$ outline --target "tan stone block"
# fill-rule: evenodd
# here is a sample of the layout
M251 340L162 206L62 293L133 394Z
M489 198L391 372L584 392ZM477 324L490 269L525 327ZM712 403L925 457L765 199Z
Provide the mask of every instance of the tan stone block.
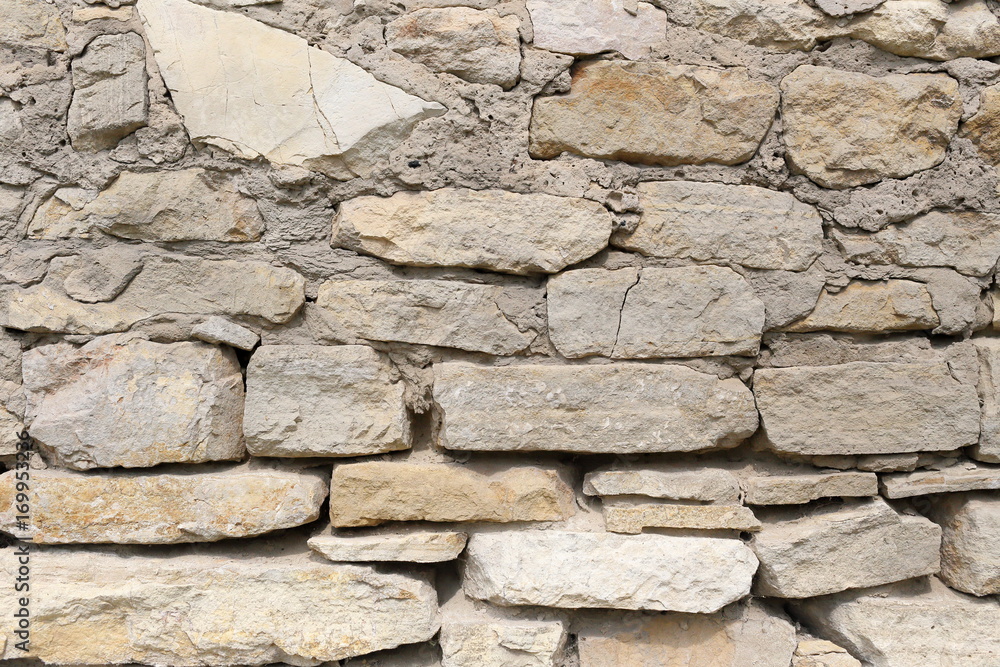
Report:
M858 472L830 472L814 474L780 474L764 476L746 476L742 482L745 493L744 502L750 505L777 505L804 504L820 498L877 496L878 492L878 478L874 473Z
M813 311L803 319L784 327L784 331L803 332L828 330L858 333L879 333L895 331L935 328L941 323L933 307L930 294L922 283L904 280L888 280L879 282L854 281L838 292L822 291Z
M1000 490L1000 468L970 464L960 464L939 470L931 470L882 475L880 479L881 493L888 498L901 498L921 495L979 490Z
M443 562L455 560L466 547L467 533L438 531L411 531L407 532L375 532L363 535L345 534L317 535L308 540L309 547L327 559L337 562L372 562L393 561L417 563Z
M636 495L674 500L715 502L735 504L739 499L740 489L738 479L727 470L698 466L665 465L656 467L651 466L637 469L601 470L587 473L584 479L583 492L587 495L609 496Z
M527 620L519 621L446 621L442 623L440 638L442 653L442 667L556 667L558 658L566 641L566 633L563 623L557 621L539 622Z
M941 577L951 588L978 596L997 595L1000 591L1000 499L993 494L981 493L950 493L935 499L931 517L942 526L943 533L941 551Z
M755 531L760 529L761 525L749 508L737 505L679 505L663 504L611 505L605 504L603 511L607 531L628 534L639 534L646 528Z

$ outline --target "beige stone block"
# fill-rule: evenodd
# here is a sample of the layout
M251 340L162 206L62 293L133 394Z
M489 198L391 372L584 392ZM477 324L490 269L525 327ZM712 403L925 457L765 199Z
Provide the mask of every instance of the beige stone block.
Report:
M739 501L740 488L738 479L727 470L698 466L662 465L634 469L602 470L587 473L584 479L583 493L593 496L611 496L636 495L674 500L732 503Z
M314 536L308 540L309 547L327 559L337 562L374 562L393 561L415 563L430 563L456 560L466 546L467 533L440 531L409 531L405 532L377 532L362 535L344 534L327 534Z
M930 294L924 284L906 280L888 280L878 282L854 281L838 292L822 291L813 311L803 319L788 325L784 330L794 332L806 332L827 330L857 333L879 333L904 330L933 329L939 325L940 321L933 307Z
M929 470L882 475L880 479L881 493L888 498L901 498L921 495L979 490L1000 490L1000 468L970 464L960 464L939 470Z
M601 0L583 3L568 3L557 0L528 0L527 6L534 34L533 44L538 48L575 55L595 54L610 51L617 51L629 59L637 60L650 56L651 49L665 42L667 19L662 10L647 2L634 2L630 8L629 3L618 0Z
M1000 591L1000 498L993 494L980 493L950 493L935 499L931 517L940 524L943 532L941 551L941 577L951 588L978 596L997 595Z
M874 473L858 472L832 472L812 474L783 474L746 476L742 482L745 491L744 502L751 505L781 505L804 504L820 498L853 497L874 496L878 495L878 478Z
M646 528L755 531L760 529L761 524L749 508L738 505L680 505L647 503L634 505L605 504L603 511L606 529L611 532L629 534L639 534Z
M446 621L441 626L440 642L442 650L442 667L555 667L566 642L566 633L563 623L558 621L485 621Z
M0 44L11 47L25 47L64 52L67 47L65 30L58 7L34 0L1 0L0 5Z

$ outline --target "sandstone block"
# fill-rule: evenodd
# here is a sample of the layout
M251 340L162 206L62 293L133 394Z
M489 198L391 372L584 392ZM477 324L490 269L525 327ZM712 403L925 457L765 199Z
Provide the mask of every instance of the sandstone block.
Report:
M857 333L878 333L903 330L932 329L939 325L940 320L933 307L930 294L924 284L906 280L889 280L876 282L854 281L838 292L822 291L814 309L808 316L786 327L785 331L802 332L827 330Z
M558 658L566 642L566 633L562 622L506 621L445 621L441 626L440 642L442 650L442 667L556 667Z
M161 344L125 335L100 337L78 349L68 344L41 346L23 354L24 385L30 433L58 465L78 470L107 467L147 467L166 462L198 462L239 459L245 453L240 434L244 390L239 364L232 352L199 343Z
M981 429L977 444L969 452L971 457L978 460L993 463L1000 463L1000 340L989 338L975 338L972 342L975 347L979 364L978 393L981 405Z
M683 505L646 503L635 505L605 505L603 511L606 529L611 532L629 534L639 534L646 528L755 531L760 529L761 525L750 509L739 505Z
M980 95L980 105L977 113L966 121L961 128L962 136L968 137L976 146L981 157L986 161L995 165L1000 164L1000 119L1000 85L995 85L983 89Z
M492 367L452 362L435 364L434 398L441 411L440 445L448 449L488 451L558 451L636 453L687 451L734 446L757 430L757 414L750 391L737 379L722 380L681 366L630 364L599 366L524 365Z
M675 465L639 469L605 470L587 473L584 479L583 492L587 495L611 496L636 495L674 500L732 503L738 502L740 491L739 482L735 476L727 470L702 467L687 467Z
M807 598L849 589L869 587L935 573L940 569L939 551L941 531L937 525L919 516L899 515L880 498L858 504L817 509L799 517L771 520L764 518L764 525L750 544L761 563L754 590L761 595L786 598Z
M590 61L577 66L570 94L535 98L530 127L530 154L537 158L554 158L564 151L589 157L664 165L717 163L736 164L751 159L771 124L778 102L778 92L770 84L751 80L744 69L734 68L722 70L657 63L609 61Z
M321 456L342 457L374 454L410 448L411 430L403 399L404 387L387 356L367 346L265 345L256 350L247 368L247 395L243 429L248 449L252 455L292 457Z
M978 493L944 495L935 501L932 518L942 526L943 534L941 549L941 578L952 588L978 596L994 595L1000 592L1000 500L994 494Z
M336 527L370 526L389 521L433 521L446 522L479 521L485 522L556 521L568 518L575 512L572 491L556 470L527 467L518 467L492 472L479 472L460 465L395 462L368 462L335 466L333 474L330 501L331 522Z
M0 44L10 47L20 47L24 46L61 52L67 49L65 28L61 20L58 7L33 0L1 0L0 5Z
M555 0L528 0L527 5L533 29L535 46L542 49L575 55L595 54L615 50L627 58L635 60L650 56L651 49L666 41L666 13L647 2L636 2L629 8L627 3L620 0L601 0L585 3L566 3Z
M921 495L980 490L1000 490L1000 468L967 464L961 464L938 470L930 470L905 473L883 475L880 479L880 488L883 495L888 498L901 498Z
M791 667L862 667L862 664L841 647L829 641L812 639L814 640L800 640L793 655Z
M208 319L192 329L192 335L201 340L215 344L225 344L235 348L248 351L253 349L260 340L259 335L248 329L220 317L215 316Z
M839 189L876 182L885 178L900 178L937 165L944 159L945 150L956 130L963 107L956 80L941 74L896 74L879 77L804 64L782 80L782 114L787 155L794 172L805 175L823 187Z
M403 533L376 533L368 535L319 535L309 539L308 544L311 549L332 561L349 562L371 562L394 561L414 563L429 563L455 560L465 548L468 535L460 532L430 531L415 531Z
M878 478L874 473L856 472L834 472L830 473L777 475L769 476L749 476L743 480L745 494L744 502L751 505L781 505L804 504L820 498L877 496L878 492Z
M430 192L401 192L389 197L358 197L342 203L334 224L332 245L376 256L395 264L419 266L454 266L484 269L516 274L553 273L589 257L606 247L611 230L611 216L604 207L590 200L541 194L520 194L496 190L442 189Z
M924 451L932 448L938 451L960 448L977 442L979 425L979 402L974 388L955 379L946 363L887 363L853 362L840 365L761 369L755 373L754 392L768 446L780 452L809 455L888 454Z

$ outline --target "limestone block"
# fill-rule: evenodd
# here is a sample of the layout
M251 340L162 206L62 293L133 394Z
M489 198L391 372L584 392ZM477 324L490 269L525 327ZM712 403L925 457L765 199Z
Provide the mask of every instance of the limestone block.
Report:
M839 365L765 369L755 371L754 393L761 418L766 443L776 451L795 454L814 455L886 454L955 449L977 443L979 430L979 402L974 388L955 379L946 363L887 363L853 362Z
M657 504L650 503L633 505L606 504L603 509L606 529L611 532L629 534L639 534L646 528L755 531L760 529L761 525L750 509L739 505L691 505Z
M868 12L882 5L887 0L816 0L815 6L829 16L838 17L848 16L859 13Z
M923 517L898 514L880 498L840 507L832 506L816 509L801 516L791 515L770 520L763 516L764 526L755 536L751 545L760 562L760 569L755 584L755 592L760 595L785 598L807 598L849 589L869 587L934 573L940 569L940 552L941 528Z
M635 495L674 500L732 503L738 502L740 491L739 482L735 476L727 470L698 466L663 465L656 467L650 466L639 469L601 470L587 473L584 479L583 492L587 495L612 496Z
M198 462L239 459L245 453L240 434L244 389L239 364L232 352L200 343L155 344L126 334L100 337L78 349L66 343L37 347L23 354L23 374L30 433L56 464L77 470L107 467L147 467L166 462Z
M606 247L612 226L611 216L603 206L590 200L541 194L519 194L497 190L446 189L429 192L400 192L390 197L359 197L342 202L334 224L332 245L379 257L395 264L418 266L454 266L484 269L516 274L553 273L589 257Z
M566 633L562 621L458 621L443 621L439 640L442 650L442 667L556 667L558 658L566 642Z
M504 293L504 287L450 281L420 280L336 280L324 282L320 287L317 303L334 331L343 331L349 336L368 340L391 341L456 348L498 355L508 355L525 349L536 336L531 333L523 333L507 319L498 304Z
M941 578L952 588L978 596L993 595L1000 593L1000 502L996 494L979 493L947 494L935 500L932 517L944 529L941 550Z
M756 355L765 318L764 306L744 279L731 269L717 266L691 266L674 268L621 269L610 273L603 269L583 269L564 272L549 279L547 299L551 340L562 355L573 358L596 354L623 359L728 355Z
M895 74L879 77L803 64L782 80L782 114L787 157L794 172L804 174L823 187L839 189L876 182L885 178L900 178L937 165L944 159L946 148L957 129L963 106L956 80L942 74Z
M633 2L630 10L628 2L620 0L601 0L583 3L568 3L557 0L528 0L527 4L534 35L533 43L538 48L575 55L595 54L610 51L617 51L629 59L638 60L649 56L651 49L663 43L666 37L666 13L647 2Z
M757 562L752 552L740 540L703 537L681 537L658 535L627 536L614 534L553 531L509 531L475 534L469 539L462 586L466 595L501 605L533 605L574 608L642 609L696 613L713 612L748 594Z
M252 455L291 457L322 456L339 457L376 454L410 448L411 430L403 399L404 387L387 356L367 346L265 345L255 350L247 369L247 397L243 428L248 450Z
M30 492L30 521L28 530L19 530L16 525L16 487L15 470L0 475L0 529L23 540L47 544L87 543L154 544L213 541L228 538L247 537L305 524L317 519L328 491L325 478L317 472L234 469L204 472L193 469L173 473L119 472L85 474L51 470L38 470L31 473Z
M1000 490L1000 468L970 464L961 464L938 470L930 470L884 475L880 478L881 494L888 498L902 498L920 495L980 490Z
M971 341L976 349L979 365L978 392L981 405L981 429L977 445L969 450L969 454L973 459L993 463L1000 463L1000 339L986 338L976 338Z
M575 512L572 491L556 470L527 467L518 467L488 472L479 472L461 465L396 462L369 462L339 465L334 468L331 486L330 507L332 525L339 527L371 526L388 521L430 521L449 522L476 521L504 523L522 521L557 521L568 518Z
M434 398L441 411L440 446L450 449L488 451L551 451L637 453L698 450L733 447L757 430L757 414L751 394L738 379L721 379L680 366L621 363L609 366L531 365L489 367L456 362L434 364Z
M968 137L976 146L981 157L986 161L995 165L1000 164L1000 85L995 85L983 89L980 95L980 105L977 113L966 121L961 128L962 136Z
M125 6L113 9L102 5L82 7L74 7L72 16L74 22L84 23L96 20L112 20L124 22L130 21L134 14L134 8L130 6Z
M392 50L427 67L432 71L449 73L474 83L495 84L507 89L517 82L521 61L519 31L520 21L516 15L500 16L496 9L478 10L468 7L422 8L389 22L385 29L386 44Z
M771 124L778 104L778 91L770 84L749 79L746 69L737 68L720 70L683 65L596 60L577 65L570 94L535 98L530 127L530 154L536 158L554 158L564 151L589 157L662 165L699 164L710 162L734 164L750 160Z
M372 562L395 561L415 563L429 563L455 560L466 547L467 533L439 531L414 531L402 533L376 533L364 535L318 535L309 539L308 544L311 549L329 560L337 562Z
M26 47L64 52L67 48L65 27L60 19L59 7L34 0L0 0L0 44L11 47Z
M905 280L889 280L876 282L854 281L838 292L822 291L814 309L808 316L784 328L788 332L805 332L826 330L859 333L877 333L906 330L933 329L939 325L940 320L933 307L930 293L923 283Z
M846 649L826 640L808 639L799 640L793 656L791 667L862 667L861 663L848 653Z
M654 257L690 259L701 262L730 262L757 269L800 271L807 269L820 253L823 236L822 219L814 207L799 201L789 194L752 186L739 186L685 181L642 182L637 187L642 209L638 225L633 232L615 231L611 241L613 245Z
M340 178L367 174L405 138L420 120L445 113L443 105L426 101L380 81L352 62L310 45L305 39L234 12L217 11L183 0L140 0L136 6L163 79L193 141L214 145L249 160L262 156L272 162L303 166Z
M215 344L224 344L239 349L250 351L256 346L260 339L259 335L248 329L220 317L215 316L208 319L192 329L192 335L201 340Z
M878 492L878 478L874 473L852 472L831 472L811 474L788 474L748 476L742 480L745 493L744 502L751 505L783 505L804 504L820 498L877 496Z

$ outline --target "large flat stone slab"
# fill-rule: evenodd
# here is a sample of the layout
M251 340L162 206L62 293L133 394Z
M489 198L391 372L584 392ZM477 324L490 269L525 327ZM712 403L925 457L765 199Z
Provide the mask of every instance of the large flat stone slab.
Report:
M595 54L615 50L630 59L639 59L649 56L652 49L665 41L667 20L664 11L646 2L636 2L630 7L620 0L600 0L584 3L565 3L558 0L528 0L527 6L533 30L533 44L538 48L574 55Z
M978 596L995 595L1000 593L1000 499L994 494L979 492L948 494L934 500L931 518L941 525L943 532L941 550L941 577L951 588Z

